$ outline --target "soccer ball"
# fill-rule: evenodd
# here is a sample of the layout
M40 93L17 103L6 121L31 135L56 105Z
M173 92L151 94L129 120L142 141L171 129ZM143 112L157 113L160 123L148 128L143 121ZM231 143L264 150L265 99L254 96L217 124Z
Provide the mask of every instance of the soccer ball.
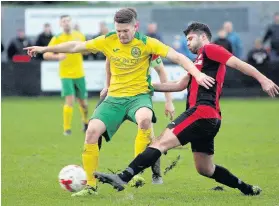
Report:
M65 190L72 192L77 192L83 189L86 185L87 181L86 174L83 168L77 165L67 165L69 166L65 166L60 172L58 177L59 179L60 186Z

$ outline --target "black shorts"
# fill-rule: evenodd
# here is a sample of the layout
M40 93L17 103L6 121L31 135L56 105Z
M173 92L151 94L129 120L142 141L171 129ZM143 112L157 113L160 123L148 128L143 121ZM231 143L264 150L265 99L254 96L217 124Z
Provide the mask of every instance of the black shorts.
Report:
M177 137L182 145L185 145L190 142L191 144L192 152L201 152L206 153L210 155L214 154L214 138L218 132L221 124L221 118L219 113L213 108L209 106L205 105L199 105L189 109L184 112L166 127L173 130L173 132Z

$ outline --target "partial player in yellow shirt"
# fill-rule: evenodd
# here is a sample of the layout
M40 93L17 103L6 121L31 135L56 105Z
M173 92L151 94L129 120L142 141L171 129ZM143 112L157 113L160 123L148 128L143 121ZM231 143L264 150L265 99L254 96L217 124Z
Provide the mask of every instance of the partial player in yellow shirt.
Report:
M135 141L134 149L135 153L135 157L142 153L155 137L154 134L154 129L152 125L150 129L152 131L147 133L138 125L138 129ZM167 75L161 58L157 55L152 55L150 64L151 68L150 69L154 68L158 74L161 83L167 82ZM100 93L100 99L97 104L96 108L104 101L107 95L108 89L110 85L111 72L110 71L110 64L108 60L106 60L106 85L104 89ZM155 164L151 166L152 174L152 184L163 184L163 181L161 173L160 158ZM166 102L165 105L165 115L170 117L170 121L174 118L175 110L171 97L171 93L165 93ZM133 180L129 182L129 185L133 187L138 187L144 184L144 178L138 175L133 178ZM99 149L101 149L102 142L102 138L100 137L98 142L99 146Z
M136 20L132 11L128 9L120 9L114 16L115 27L116 31L105 36L101 36L86 42L75 41L63 43L55 46L41 47L36 46L25 48L28 54L32 57L38 53L52 52L61 53L78 53L90 51L94 53L99 52L103 52L110 61L111 78L108 92L108 96L97 108L94 112L89 123L86 133L84 149L82 156L83 164L85 170L87 174L87 182L88 186L83 190L72 195L74 196L85 196L97 193L96 180L93 174L98 166L99 153L98 140L102 134L109 141L122 123L127 119L137 123L146 133L151 132L151 128L152 122L156 122L156 118L153 109L151 98L151 94L153 90L151 83L149 68L152 54L156 54L162 57L166 57L173 62L179 64L195 78L198 84L208 89L214 83L214 79L199 71L190 59L172 49L159 41L136 32Z
M83 61L83 57L81 53L70 54L60 53L47 52L42 56L47 60L55 60L60 61L59 74L61 79L62 87L61 95L65 98L65 103L63 109L63 125L64 135L71 135L71 127L73 111L73 105L76 97L79 104L79 108L81 113L83 125L83 131L85 132L88 126L88 118L87 93L85 79L84 74ZM77 31L72 30L71 19L70 15L64 15L60 17L60 24L63 29L63 32L53 37L49 43L49 46L52 46L71 41L78 41L83 42L86 40L85 36L81 33Z

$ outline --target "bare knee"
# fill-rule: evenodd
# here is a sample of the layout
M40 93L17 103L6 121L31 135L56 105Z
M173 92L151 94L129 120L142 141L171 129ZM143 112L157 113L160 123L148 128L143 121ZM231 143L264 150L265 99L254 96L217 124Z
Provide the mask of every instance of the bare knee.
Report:
M98 142L99 136L100 136L98 131L97 128L88 128L86 132L86 136L85 141L86 144L94 144Z
M137 111L135 115L136 120L139 128L141 129L145 129L146 130L150 128L151 128L152 124L151 122L152 116L153 115L152 110L151 110L148 108L143 107L138 110Z
M211 177L213 175L214 171L214 165L196 165L196 169L199 174L206 177Z
M141 129L145 129L146 130L150 128L151 128L151 119L150 119L146 117L144 118L139 120L138 125Z
M104 133L105 129L106 128L102 128L104 127L97 125L99 124L94 124L94 121L90 121L88 127L86 131L85 143L88 144L94 144L98 142L98 140L103 133Z
M66 96L65 99L65 104L68 106L72 107L74 103L75 98L73 97L75 96Z
M176 136L173 133L170 129L166 129L158 138L154 139L150 146L151 147L159 149L162 153L168 151L169 149L174 148L180 145L180 143Z

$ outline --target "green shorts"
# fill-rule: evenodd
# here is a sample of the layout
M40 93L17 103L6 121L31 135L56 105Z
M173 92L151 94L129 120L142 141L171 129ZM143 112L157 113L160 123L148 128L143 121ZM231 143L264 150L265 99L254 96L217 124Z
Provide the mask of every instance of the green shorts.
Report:
M98 119L102 121L105 125L107 130L103 135L105 137L106 141L110 141L112 137L116 132L120 126L125 120L129 120L136 123L135 114L137 110L143 107L149 108L153 113L152 122L156 124L156 118L155 114L153 110L153 106L151 96L150 94L141 94L136 96L130 97L114 97L108 96L95 110L91 118L92 119Z
M77 97L78 98L82 99L86 99L88 95L87 93L85 79L86 78L83 77L79 78L62 78L61 80L62 84L62 88L61 95L63 97L67 96L71 96L73 95Z

